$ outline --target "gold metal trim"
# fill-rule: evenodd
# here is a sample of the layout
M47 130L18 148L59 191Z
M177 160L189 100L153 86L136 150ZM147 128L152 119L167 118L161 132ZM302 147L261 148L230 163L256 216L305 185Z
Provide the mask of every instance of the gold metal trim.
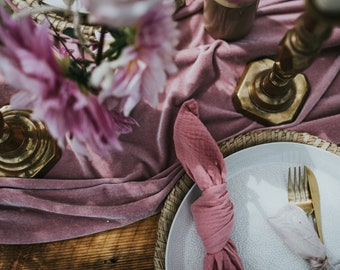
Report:
M301 73L311 65L320 52L323 42L330 37L333 27L329 20L326 20L323 15L319 14L310 1L306 1L306 11L296 20L295 27L287 32L279 44L278 52L276 61L266 60L262 60L251 63L247 66L242 77L235 90L233 97L234 107L239 111L250 118L266 125L277 125L294 121L305 102L308 95L310 87L307 78Z
M233 98L234 105L237 110L252 119L266 125L276 125L293 121L300 111L309 93L310 89L307 79L303 74L300 74L293 79L288 93L281 96L273 97L266 95L261 87L261 75L269 72L274 63L274 61L270 59L262 59L262 60L250 63L247 67L240 81L236 88Z
M254 4L255 1L252 1L237 3L230 2L229 0L212 0L223 6L229 8L244 8Z
M54 140L50 136L44 124L38 121L32 121L30 118L30 111L12 110L7 106L3 106L0 110L1 115L0 120L1 135L0 142L0 177L18 177L25 178L42 177L54 166L61 156L61 151Z
M253 0L249 2L241 4L235 4L225 0L204 0L203 20L205 29L213 38L217 39L221 39L229 41L233 41L238 40L242 38L249 33L253 24L259 1L257 0Z

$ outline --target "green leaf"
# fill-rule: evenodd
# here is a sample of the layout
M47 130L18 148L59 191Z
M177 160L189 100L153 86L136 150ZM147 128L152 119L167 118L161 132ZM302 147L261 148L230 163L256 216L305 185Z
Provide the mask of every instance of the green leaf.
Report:
M77 39L77 37L75 33L74 29L69 27L69 28L64 29L62 33L72 38Z

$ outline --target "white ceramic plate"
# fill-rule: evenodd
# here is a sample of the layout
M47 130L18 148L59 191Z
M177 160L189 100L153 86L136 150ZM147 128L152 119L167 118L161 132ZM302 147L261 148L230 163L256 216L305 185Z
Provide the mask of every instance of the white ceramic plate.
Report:
M321 200L321 212L324 241L327 249L328 255L334 263L339 263L340 257L340 157L319 148L297 143L280 142L260 145L248 148L231 155L225 159L227 170L227 187L234 206L234 219L235 223L231 237L236 245L245 270L281 270L306 270L310 269L308 262L300 258L291 251L274 231L267 221L268 217L276 214L281 208L287 204L287 179L288 167L306 165L312 169L318 181ZM173 221L168 237L165 262L167 270L198 270L203 269L203 261L205 250L195 228L190 208L191 204L200 196L200 190L195 184L183 200Z

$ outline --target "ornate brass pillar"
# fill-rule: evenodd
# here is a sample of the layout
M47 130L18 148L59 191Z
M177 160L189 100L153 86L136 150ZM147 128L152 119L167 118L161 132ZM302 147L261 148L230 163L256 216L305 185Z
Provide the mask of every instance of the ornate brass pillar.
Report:
M29 111L10 110L9 106L5 106L0 109L0 177L22 177L26 178L41 177L46 174L61 157L61 151L54 140L50 136L42 122L34 121L31 120Z
M263 59L249 64L246 68L243 75L236 88L233 97L234 107L240 112L257 121L266 125L276 125L294 121L304 104L311 89L306 76L301 73L312 64L313 60L317 57L323 43L331 34L332 30L335 25L340 23L340 14L332 13L326 13L320 10L315 3L315 0L307 0L304 13L298 18L293 29L289 30L279 44L278 49L277 59L274 61L270 59Z

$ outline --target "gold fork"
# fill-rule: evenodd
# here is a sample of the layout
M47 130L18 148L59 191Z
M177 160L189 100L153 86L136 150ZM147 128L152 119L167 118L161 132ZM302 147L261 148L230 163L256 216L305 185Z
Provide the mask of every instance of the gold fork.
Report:
M299 207L303 209L307 216L313 215L313 219L314 225L318 233L320 239L323 243L323 238L321 228L321 224L318 224L318 221L316 220L314 208L308 179L307 167L305 165L302 172L301 167L296 168L294 166L293 179L292 181L291 168L289 168L288 175L288 201L295 203Z

